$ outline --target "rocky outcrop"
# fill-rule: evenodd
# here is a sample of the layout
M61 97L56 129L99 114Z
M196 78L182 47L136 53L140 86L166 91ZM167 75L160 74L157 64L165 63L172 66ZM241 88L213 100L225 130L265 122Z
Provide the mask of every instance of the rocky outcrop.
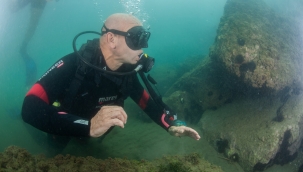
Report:
M216 147L218 151L234 161L238 161L241 166L247 171L262 170L275 163L279 164L283 164L290 161L294 158L303 138L303 94L290 96L284 104L280 99L262 98L249 99L243 98L226 105L215 111L209 110L204 113L200 123L204 133L208 140Z
M249 0L228 0L225 7L224 15L221 19L214 44L210 49L210 54L204 58L203 62L180 78L168 91L165 96L168 97L167 101L180 111L184 115L184 119L188 119L194 123L198 122L196 119L188 116L193 113L189 112L191 109L200 111L199 117L206 109L214 109L218 108L225 103L233 100L239 95L245 95L249 96L257 94L261 94L266 96L278 94L287 88L292 88L297 87L302 84L303 49L302 36L296 24L291 22L292 20L281 17L275 13L261 0L257 1ZM175 99L176 95L175 91L187 94L186 99L180 96L185 102L190 102L191 107L186 104L180 104L180 101ZM169 96L174 94L173 98Z
M229 81L225 80L231 90L239 89L232 102L221 107L215 111L207 110L202 116L200 123L205 135L209 140L219 151L232 160L237 161L247 171L251 171L262 170L273 164L283 164L290 161L295 157L303 138L303 97L301 92L302 88L302 60L303 56L302 49L302 38L295 23L280 17L267 7L263 1L256 1L228 0L225 8L225 12L219 25L217 37L215 43L210 52L210 57L214 64L218 65L218 70L225 71L221 73L224 78L233 78Z
M174 109L178 114L178 118L179 118L193 124L197 124L201 116L206 109L216 109L227 102L231 101L232 97L232 92L229 87L225 86L224 80L220 77L221 70L217 70L212 62L208 56L200 62L198 66L185 74L166 92L164 101Z
M303 104L302 81L303 51L302 34L296 23L289 19L280 16L273 11L261 0L227 0L224 15L221 19L214 45L210 48L210 53L203 62L180 78L167 92L165 101L176 110L183 120L195 123L200 119L199 125L203 131L204 135L217 150L231 160L238 162L247 171L255 171L262 170L274 164L284 164L294 159L302 142L303 136Z
M291 85L295 82L302 80L302 63L303 51L302 36L300 32L299 25L288 18L284 18L275 13L261 0L256 1L250 0L228 0L225 7L224 15L221 19L216 38L215 43L210 52L210 57L222 66L220 67L225 69L228 75L234 75L247 85L256 88L266 88L274 90L281 90L286 87Z

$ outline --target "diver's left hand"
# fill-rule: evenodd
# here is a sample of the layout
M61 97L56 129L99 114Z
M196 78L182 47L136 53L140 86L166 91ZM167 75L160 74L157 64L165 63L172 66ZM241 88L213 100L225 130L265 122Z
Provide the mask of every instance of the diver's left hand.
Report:
M189 127L183 126L171 126L168 131L171 135L180 137L183 136L188 136L196 140L199 140L200 139L200 135L193 129Z

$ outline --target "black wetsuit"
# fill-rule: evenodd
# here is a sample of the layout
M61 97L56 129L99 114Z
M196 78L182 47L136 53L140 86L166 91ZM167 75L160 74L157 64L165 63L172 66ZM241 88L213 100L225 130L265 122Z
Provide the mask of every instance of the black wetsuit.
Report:
M67 109L62 106L58 108L51 105L56 101L63 102L68 94L68 91L71 83L75 77L75 74L79 64L75 53L72 53L60 59L48 70L28 92L24 100L22 110L22 117L24 121L45 132L56 135L82 137L88 137L90 132L90 120L100 109L104 105L116 105L123 106L123 101L129 96L143 109L146 114L158 124L167 130L171 124L171 117L166 116L163 112L163 108L158 107L141 85L136 74L124 76L111 76L102 74L101 72L90 68L85 77L80 87L76 96L72 102L71 107ZM104 58L101 55L95 58L95 64L103 68L107 68ZM122 65L117 71L121 72L125 72L128 70L126 65Z

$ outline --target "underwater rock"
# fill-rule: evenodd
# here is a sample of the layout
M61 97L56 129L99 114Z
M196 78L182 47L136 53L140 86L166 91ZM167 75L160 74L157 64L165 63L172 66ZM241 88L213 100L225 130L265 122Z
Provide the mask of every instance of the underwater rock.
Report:
M33 166L35 166L35 160L29 152L24 149L19 148L15 146L10 146L3 152L5 153L0 153L0 171L3 171L1 170L2 168L4 172L6 168L7 171L18 171L18 170L22 171L26 171L30 172L31 171L35 171L35 169L33 169Z
M166 93L166 99L171 104L178 114L184 114L187 120L187 114L195 114L195 111L185 113L185 109L191 110L190 104L200 106L200 111L195 115L202 117L199 123L206 138L223 154L232 161L236 161L247 171L256 171L263 170L274 164L284 164L293 160L297 153L303 138L303 105L302 84L303 48L302 36L297 25L293 20L284 18L275 13L261 0L228 0L225 7L224 15L221 19L214 45L211 47L209 56L205 57L203 62L193 69L182 76ZM182 93L186 94L184 102L181 106L177 95Z
M225 87L223 81L224 81L219 73L220 70L213 70L215 69L211 63L210 59L208 56L203 59L201 63L192 70L186 73L176 82L172 85L170 89L166 92L164 101L173 109L178 113L178 118L184 120L188 123L192 123L194 124L198 123L201 116L205 110L210 109L216 109L227 102L231 101L232 94L229 88ZM183 98L183 102L182 104L181 98Z
M264 88L276 91L279 91L297 81L302 80L303 51L302 34L300 31L298 23L290 19L282 17L275 13L261 0L257 1L249 0L228 0L225 6L224 14L220 22L215 42L210 51L209 55L221 68L225 70L222 74L226 76L231 75L238 77L238 82L241 82L250 87L257 88Z
M194 124L198 123L200 119L202 114L201 111L202 111L201 106L198 105L200 104L195 104L195 101L191 99L192 97L185 91L177 91L173 93L168 97L165 97L164 100L175 112L177 112L179 121L180 120L185 121L188 123L194 123Z
M243 98L223 106L215 111L209 110L204 113L200 121L200 125L203 131L203 134L216 149L227 157L233 160L236 158L238 163L242 166L245 171L258 171L263 170L274 164L282 164L282 165L291 161L296 157L297 152L300 147L303 137L303 94L298 95L292 94L285 102L280 99L274 99L267 97L263 97L252 99ZM275 121L278 111L283 111L284 120L279 121Z
M94 158L90 156L86 157L78 157L67 154L68 155L58 155L53 158L48 159L42 156L34 156L28 153L25 149L19 148L15 146L11 146L6 149L4 153L0 153L0 171L24 171L28 172L45 171L43 172L52 171L75 171L84 172L89 171L126 172L130 172L137 171L135 172L157 171L159 172L176 171L182 172L195 171L222 172L221 168L210 163L199 156L198 154L194 153L182 156L165 156L161 158L152 161L140 160L133 160L117 158L110 158L102 160Z

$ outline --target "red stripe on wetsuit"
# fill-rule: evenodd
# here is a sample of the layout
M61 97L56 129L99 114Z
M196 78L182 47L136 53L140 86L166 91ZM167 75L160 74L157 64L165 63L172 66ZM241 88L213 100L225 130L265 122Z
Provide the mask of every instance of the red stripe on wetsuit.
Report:
M140 108L143 110L146 108L148 100L149 100L149 95L146 90L144 90L140 100L139 103Z
M28 92L26 95L26 96L33 95L40 98L41 99L48 104L49 104L48 96L47 95L43 87L39 84L35 84Z

